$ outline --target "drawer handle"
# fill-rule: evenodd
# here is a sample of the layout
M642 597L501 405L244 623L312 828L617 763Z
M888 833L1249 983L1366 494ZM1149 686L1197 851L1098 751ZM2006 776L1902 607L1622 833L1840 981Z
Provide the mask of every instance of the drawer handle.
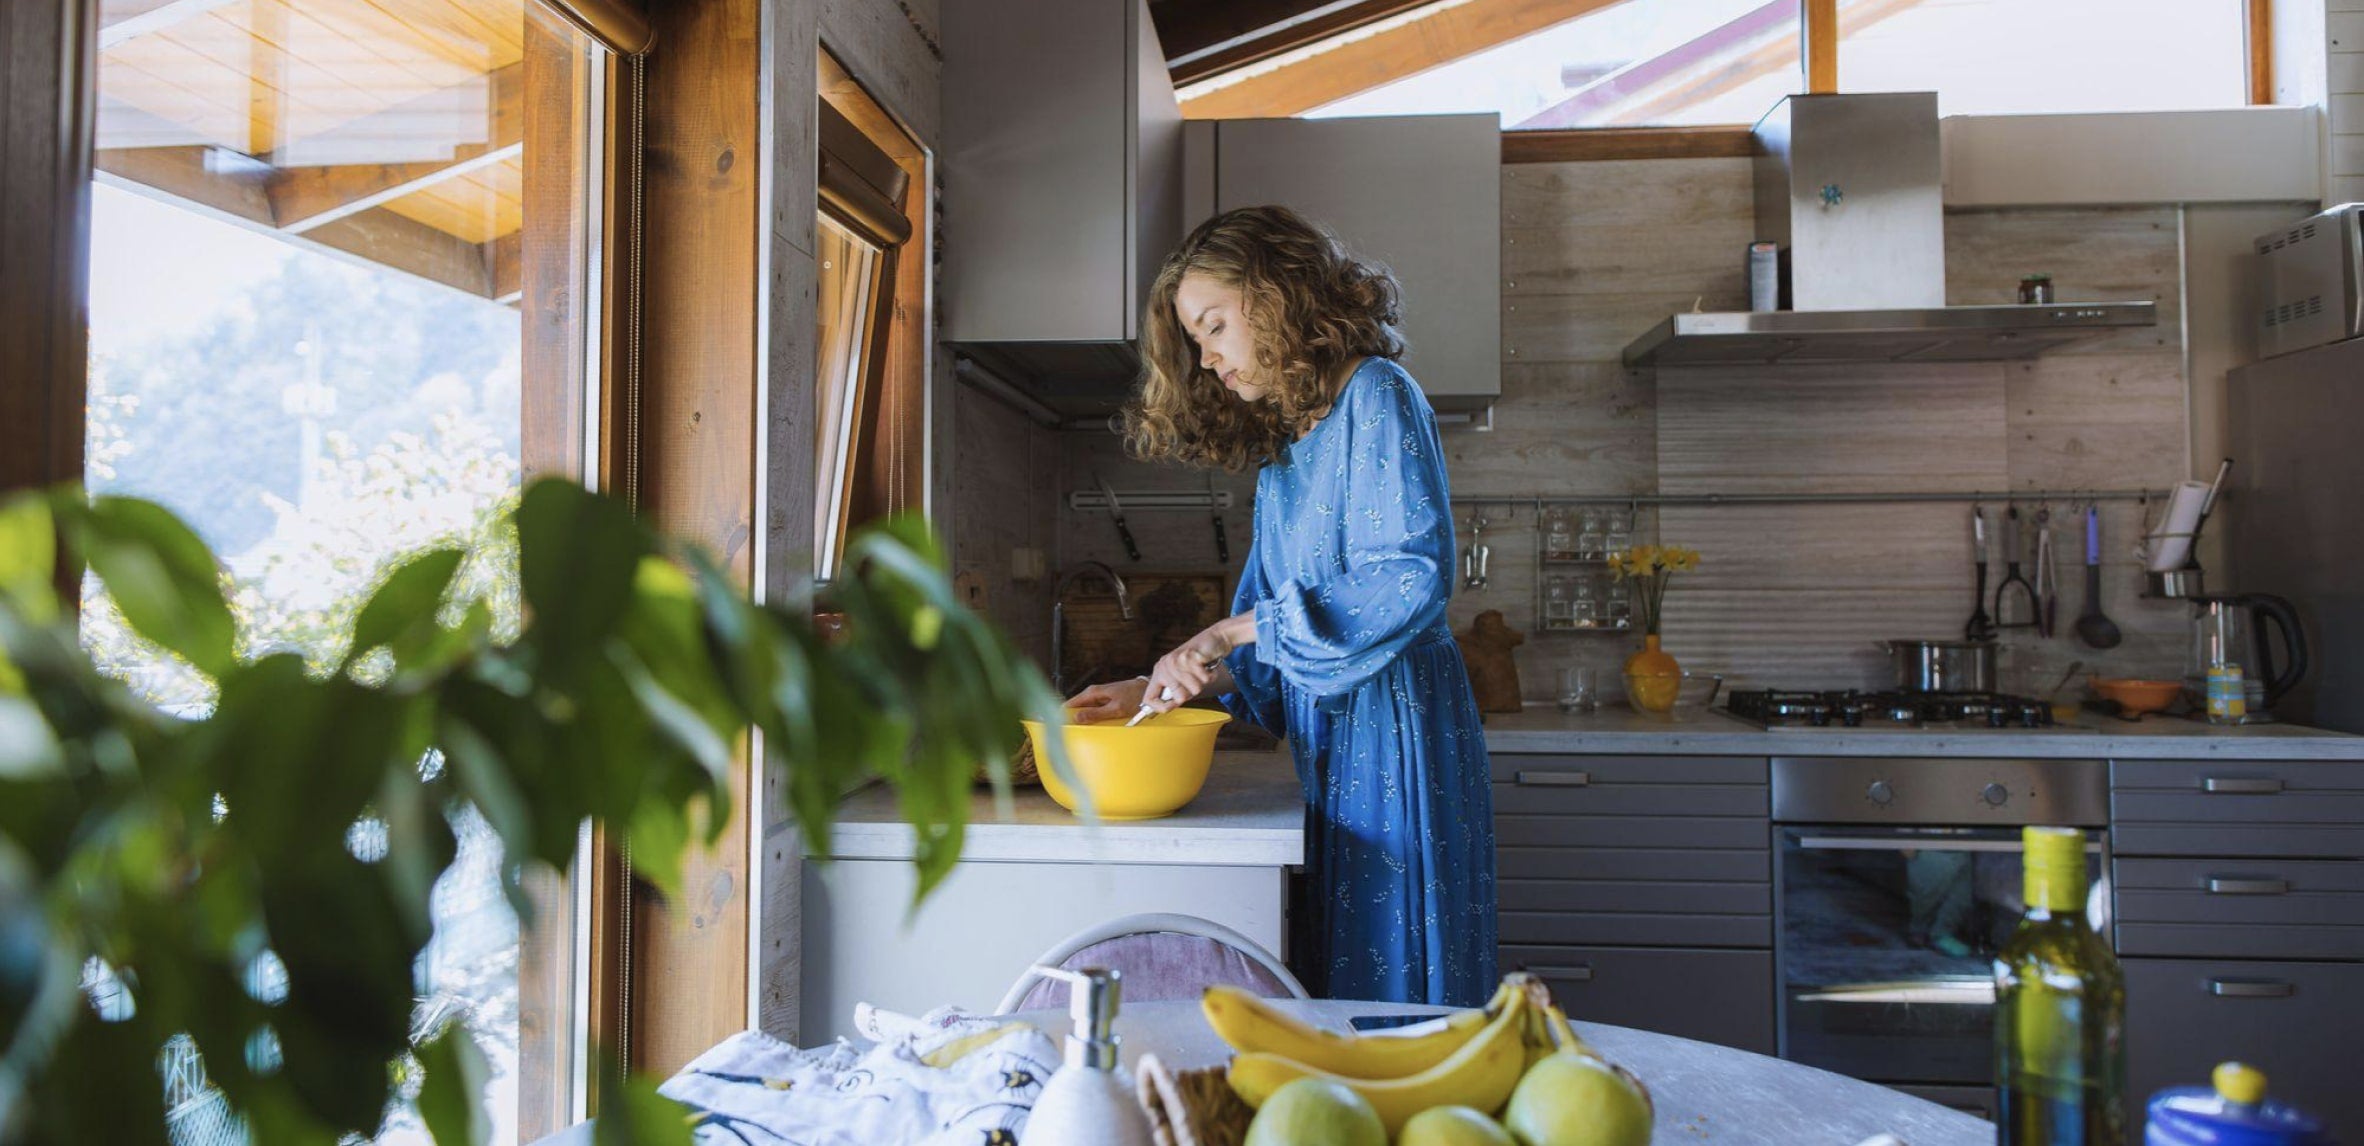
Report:
M1558 786L1581 787L1590 786L1589 773L1581 771L1522 771L1515 773L1516 784L1524 786Z
M1590 982L1593 977L1593 969L1589 966L1562 967L1535 965L1524 968L1530 973L1543 978L1564 980L1575 982Z
M2271 980L2211 978L2208 983L2209 993L2215 996L2233 998L2280 998L2294 996L2296 987L2287 981Z
M2201 785L2205 792L2220 794L2278 794L2284 790L2284 782L2278 778L2206 777Z
M2211 876L2206 879L2206 889L2209 894L2224 895L2285 895L2290 889L2287 880L2268 878L2244 878Z

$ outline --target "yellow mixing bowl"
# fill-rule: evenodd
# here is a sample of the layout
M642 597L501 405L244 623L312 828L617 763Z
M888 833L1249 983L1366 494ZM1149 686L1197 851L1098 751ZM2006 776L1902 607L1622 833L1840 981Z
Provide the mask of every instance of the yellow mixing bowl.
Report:
M1187 805L1203 787L1210 769L1216 736L1221 726L1230 720L1228 713L1202 708L1182 708L1146 719L1129 729L1121 721L1061 727L1068 759L1082 785L1089 791L1096 815L1107 820L1137 820L1167 816ZM1055 801L1072 812L1081 812L1077 794L1056 775L1046 741L1046 727L1035 720L1022 721L1031 739L1042 785Z

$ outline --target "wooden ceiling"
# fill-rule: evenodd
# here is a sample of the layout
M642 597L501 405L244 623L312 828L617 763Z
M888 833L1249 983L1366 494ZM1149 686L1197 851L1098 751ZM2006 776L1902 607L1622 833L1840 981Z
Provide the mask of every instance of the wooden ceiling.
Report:
M516 253L523 220L523 71L529 0L100 0L97 166L104 173L261 230L338 250L488 298L514 302Z

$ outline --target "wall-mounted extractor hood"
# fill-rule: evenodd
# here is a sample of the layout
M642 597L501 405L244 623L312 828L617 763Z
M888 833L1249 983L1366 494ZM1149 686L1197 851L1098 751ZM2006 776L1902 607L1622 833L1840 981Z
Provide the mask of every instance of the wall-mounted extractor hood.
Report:
M1988 361L2030 358L2113 330L2156 325L2155 304L2147 301L1990 306L1946 306L1941 154L1935 93L1788 96L1757 123L1755 214L1759 238L1780 246L1782 310L1673 315L1626 347L1627 365Z

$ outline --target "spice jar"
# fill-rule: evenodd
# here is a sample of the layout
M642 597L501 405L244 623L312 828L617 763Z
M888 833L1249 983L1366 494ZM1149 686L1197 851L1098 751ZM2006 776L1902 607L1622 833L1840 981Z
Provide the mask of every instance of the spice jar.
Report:
M2054 301L2053 283L2049 274L2038 273L2023 276L2018 285L2018 302L2023 305L2048 305Z

